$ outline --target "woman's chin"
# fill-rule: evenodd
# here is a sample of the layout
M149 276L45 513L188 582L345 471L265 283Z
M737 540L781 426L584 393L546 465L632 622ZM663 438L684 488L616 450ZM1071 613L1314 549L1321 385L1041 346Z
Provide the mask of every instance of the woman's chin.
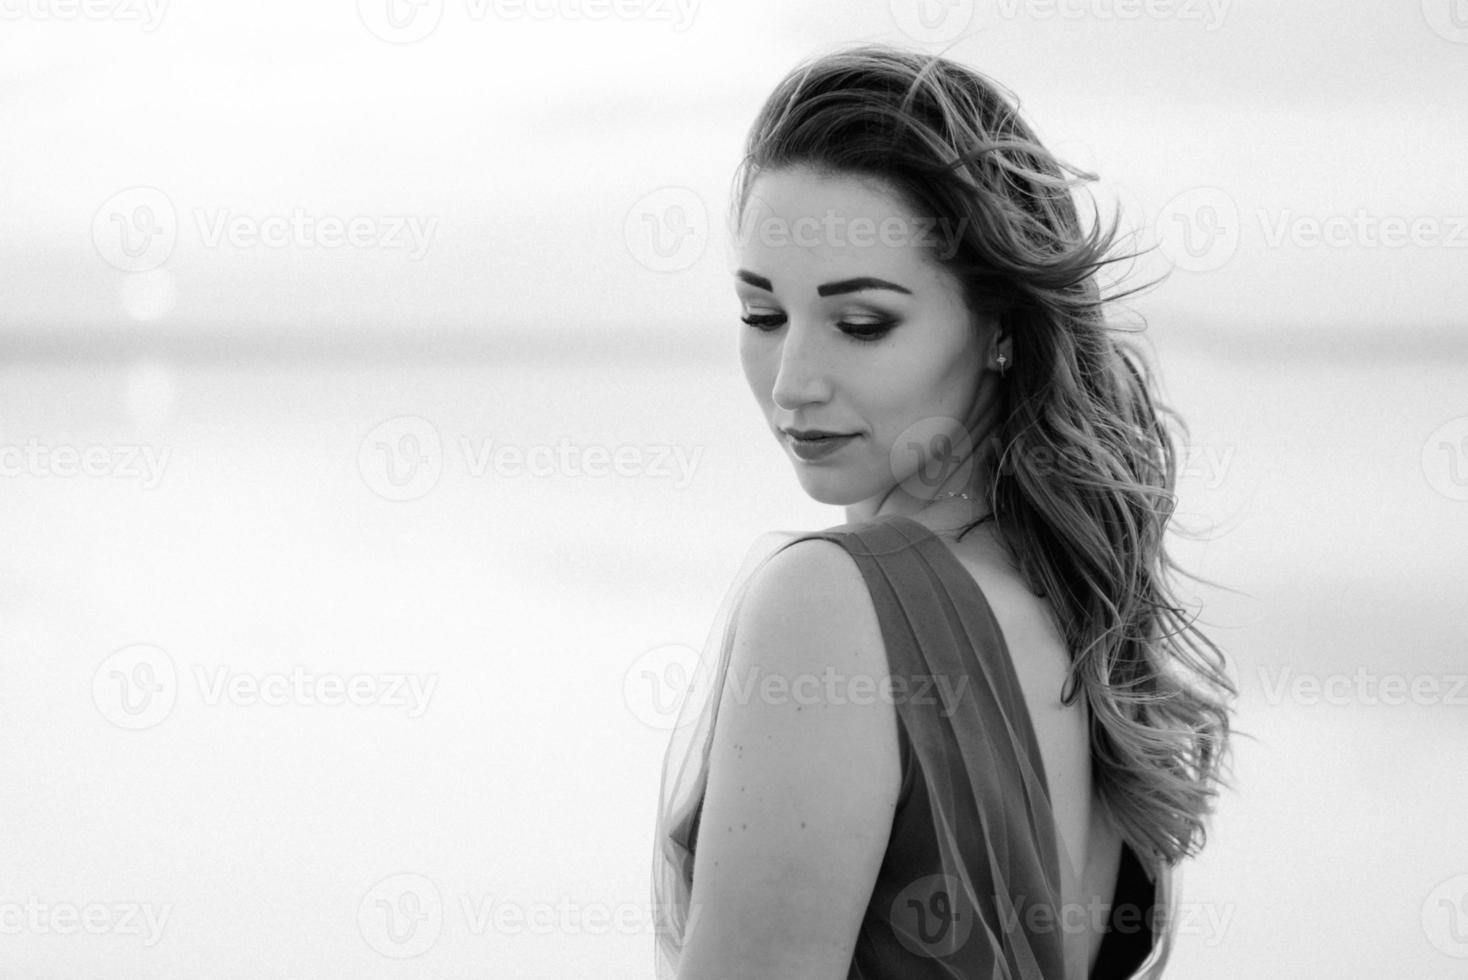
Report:
M847 506L863 498L855 489L850 479L830 470L808 466L796 460L797 477L802 487L809 497L819 503L834 506Z

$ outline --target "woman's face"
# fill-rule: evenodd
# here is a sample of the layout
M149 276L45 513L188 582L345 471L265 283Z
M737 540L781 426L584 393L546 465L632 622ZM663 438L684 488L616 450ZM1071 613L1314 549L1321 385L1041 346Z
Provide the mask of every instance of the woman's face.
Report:
M968 454L967 436L992 336L992 324L973 317L966 308L960 284L930 253L936 238L935 222L913 213L879 183L850 175L822 175L802 167L762 173L752 186L736 242L736 289L742 309L740 352L744 373L771 429L793 463L803 488L814 500L835 505L871 504L870 514L888 493L931 501L939 489L959 489L968 484L955 468L960 447ZM852 435L815 458L803 458L787 429L816 430Z

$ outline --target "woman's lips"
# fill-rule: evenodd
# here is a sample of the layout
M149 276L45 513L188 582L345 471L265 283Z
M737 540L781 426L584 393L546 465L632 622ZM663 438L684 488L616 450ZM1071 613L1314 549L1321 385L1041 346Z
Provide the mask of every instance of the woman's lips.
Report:
M801 439L787 432L785 436L793 452L804 461L811 462L825 458L851 443L858 436L854 434L838 436L830 436L813 439Z

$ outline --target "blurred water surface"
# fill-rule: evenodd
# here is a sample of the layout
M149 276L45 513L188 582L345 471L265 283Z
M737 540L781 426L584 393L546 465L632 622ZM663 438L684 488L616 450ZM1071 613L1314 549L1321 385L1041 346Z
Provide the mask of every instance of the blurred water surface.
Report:
M102 448L112 462L106 475L6 471L0 515L0 815L0 903L142 904L170 910L154 943L142 932L10 927L0 944L3 976L52 977L210 977L651 976L648 864L659 767L669 732L639 686L659 647L697 648L744 553L763 531L839 525L843 513L805 498L745 389L731 342L726 352L528 359L240 364L167 358L62 364L41 360L0 367L0 447L24 446ZM1468 933L1439 886L1468 871L1468 689L1449 690L1464 671L1468 504L1440 490L1453 480L1429 438L1464 413L1464 360L1262 360L1182 348L1161 351L1168 394L1193 427L1178 521L1211 537L1174 543L1183 566L1244 594L1184 583L1242 685L1235 790L1224 799L1207 851L1183 871L1186 923L1176 953L1175 976L1462 977ZM249 703L249 695L213 697L228 678L288 675L296 668L313 675L411 677L431 685L422 704ZM167 717L133 729L112 690L108 655L134 644L154 644L176 668ZM421 907L424 949L384 932L380 888L427 879L440 905ZM548 475L479 469L488 447L570 447ZM1439 694L1392 705L1373 684L1386 675L1440 681ZM622 473L585 474L591 448L622 453ZM1313 699L1299 678L1366 677ZM153 478L127 472L126 456L162 461ZM440 469L430 489L413 483L412 459Z

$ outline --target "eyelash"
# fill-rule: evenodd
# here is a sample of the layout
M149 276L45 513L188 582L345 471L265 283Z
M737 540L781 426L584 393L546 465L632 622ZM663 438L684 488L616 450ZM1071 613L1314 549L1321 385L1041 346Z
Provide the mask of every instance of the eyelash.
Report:
M883 320L875 323L866 324L838 323L843 328L866 328L858 332L848 329L844 331L855 340L866 343L873 343L881 340L896 327L896 321ZM773 328L782 325L786 318L781 314L751 314L740 317L742 323L764 333L773 332L765 327Z

